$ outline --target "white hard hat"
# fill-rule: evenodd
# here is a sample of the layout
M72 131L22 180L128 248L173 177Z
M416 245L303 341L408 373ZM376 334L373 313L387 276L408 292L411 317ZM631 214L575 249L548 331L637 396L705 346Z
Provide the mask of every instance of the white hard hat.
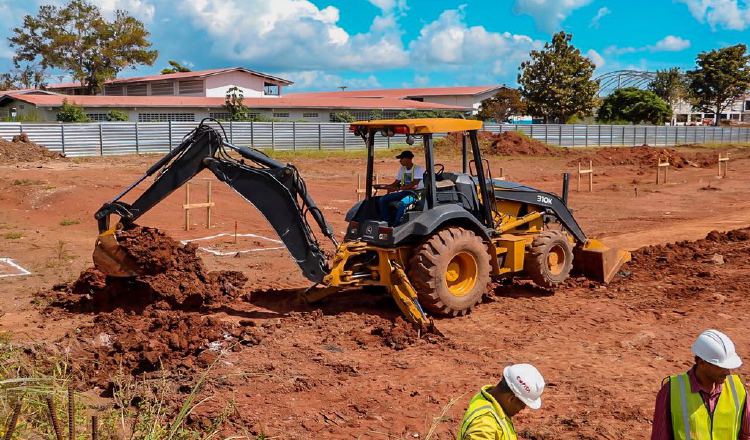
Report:
M692 353L698 357L711 364L727 369L734 369L738 368L742 365L742 361L736 353L734 344L728 336L717 330L709 329L700 334L692 346Z
M529 364L516 364L505 367L503 374L504 379L513 393L524 403L529 407L533 409L539 409L542 403L541 399L541 395L544 389L545 383L541 373L533 366Z

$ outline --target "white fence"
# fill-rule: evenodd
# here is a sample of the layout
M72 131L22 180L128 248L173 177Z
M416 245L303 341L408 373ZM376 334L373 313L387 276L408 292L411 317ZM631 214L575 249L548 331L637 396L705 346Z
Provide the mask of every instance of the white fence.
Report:
M26 132L31 140L70 157L81 156L163 153L178 145L184 136L196 126L196 122L138 123L127 122L64 124L58 123L0 123L0 137L7 139L22 132ZM750 129L733 127L679 126L562 125L511 125L485 124L484 129L492 132L519 131L535 139L554 145L573 147L622 145L629 146L645 144L659 146L717 142L722 143L750 142ZM337 150L360 149L364 147L363 141L348 130L347 123L266 122L225 122L223 126L229 143L263 149L284 150ZM403 137L393 139L377 136L375 145L380 148L390 148L391 144L403 144Z

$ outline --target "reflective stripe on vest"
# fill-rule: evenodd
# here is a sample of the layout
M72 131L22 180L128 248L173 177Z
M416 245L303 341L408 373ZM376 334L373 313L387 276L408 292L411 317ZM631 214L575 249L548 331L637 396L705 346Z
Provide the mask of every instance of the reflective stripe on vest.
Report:
M490 401L486 400L481 392L474 396L470 402L460 428L457 438L459 440L464 440L468 430L474 420L486 414L491 414L496 423L503 433L503 438L507 440L517 440L517 436L510 420L503 414L502 416L496 412Z
M735 375L727 376L713 414L710 414L699 393L693 393L690 388L690 383L688 374L684 373L679 375L670 377L670 408L674 438L676 440L737 440L740 430L742 413L746 399L746 391L739 377Z

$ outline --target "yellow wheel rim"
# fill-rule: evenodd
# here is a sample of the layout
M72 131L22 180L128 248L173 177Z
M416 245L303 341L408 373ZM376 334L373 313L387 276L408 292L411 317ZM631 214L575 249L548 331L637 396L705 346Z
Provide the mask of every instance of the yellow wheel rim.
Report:
M477 280L478 266L477 262L473 255L467 252L460 252L453 257L449 263L446 270L445 277L448 289L453 296L464 296L468 294L474 289Z
M565 263L565 254L563 249L559 246L554 246L549 252L547 258L547 263L549 271L554 275L559 275L562 271L564 267Z

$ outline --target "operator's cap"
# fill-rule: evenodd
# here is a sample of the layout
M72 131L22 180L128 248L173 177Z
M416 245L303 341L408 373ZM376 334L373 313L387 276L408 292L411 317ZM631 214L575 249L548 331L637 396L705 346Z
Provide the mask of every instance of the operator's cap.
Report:
M691 347L693 354L709 363L725 369L734 369L738 368L742 365L742 361L736 353L734 344L728 336L718 330L712 329L708 329L699 335Z
M533 366L529 364L516 364L505 367L503 374L506 383L515 396L530 408L535 410L540 408L542 403L541 396L545 386L544 380L540 372Z
M408 159L414 158L414 154L409 150L405 150L395 157L398 159L405 158L410 158Z

